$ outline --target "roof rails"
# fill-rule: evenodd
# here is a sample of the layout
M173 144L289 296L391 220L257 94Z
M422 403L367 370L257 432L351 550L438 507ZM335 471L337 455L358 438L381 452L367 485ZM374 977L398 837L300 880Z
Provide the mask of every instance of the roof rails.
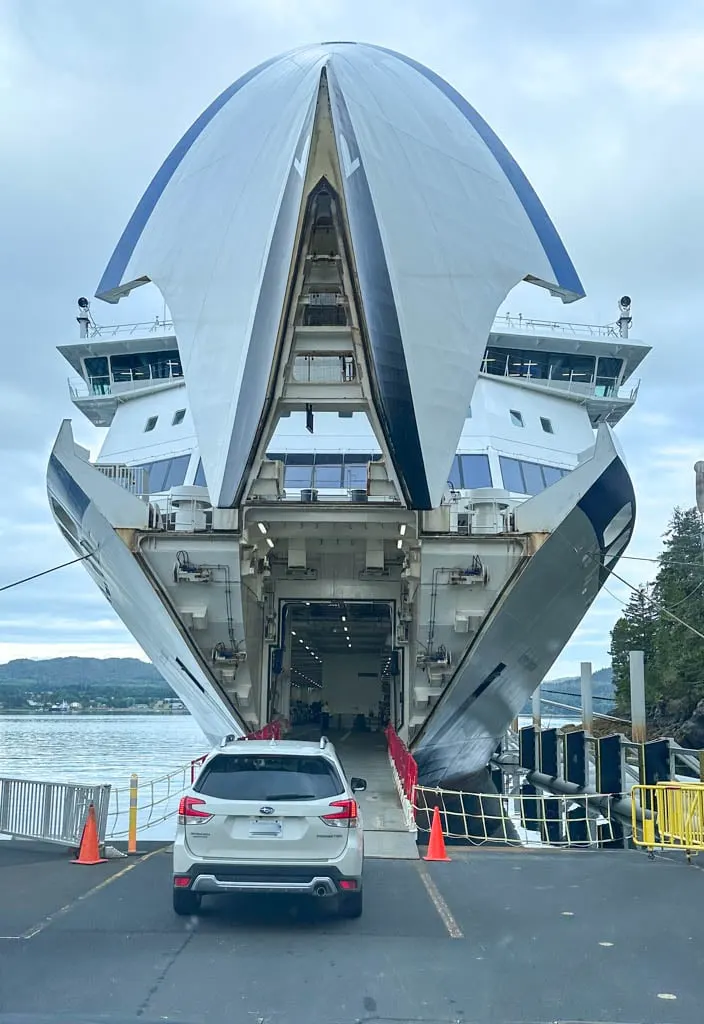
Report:
M230 743L235 742L238 738L233 734L228 734L223 737L220 743L220 748L224 747Z
M320 748L324 750L327 746L329 742L328 738L325 736L321 736L320 741Z

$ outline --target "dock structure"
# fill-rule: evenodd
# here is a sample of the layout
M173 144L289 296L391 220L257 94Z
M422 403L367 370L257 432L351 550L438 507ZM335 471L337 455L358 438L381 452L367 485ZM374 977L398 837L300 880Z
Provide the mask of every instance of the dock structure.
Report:
M452 863L440 864L370 858L366 866L367 910L361 921L340 921L322 902L234 897L205 902L200 916L184 921L173 916L169 900L171 864L169 845L155 845L140 857L83 868L70 864L65 851L32 843L4 842L0 844L0 1021L24 1014L35 1020L174 1020L204 1024L255 1020L317 1024L388 1019L416 1021L588 1021L689 1022L700 1019L701 959L700 941L702 869L634 852L612 853L541 851L452 850Z

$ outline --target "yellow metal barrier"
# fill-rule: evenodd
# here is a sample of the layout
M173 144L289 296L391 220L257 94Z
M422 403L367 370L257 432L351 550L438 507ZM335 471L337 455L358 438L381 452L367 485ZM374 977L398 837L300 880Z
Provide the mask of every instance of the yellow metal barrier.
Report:
M643 785L634 786L631 793L632 809L633 840L636 845L645 846L651 851L656 847L684 850L689 860L690 854L704 850L704 783L677 783L667 782L649 786Z

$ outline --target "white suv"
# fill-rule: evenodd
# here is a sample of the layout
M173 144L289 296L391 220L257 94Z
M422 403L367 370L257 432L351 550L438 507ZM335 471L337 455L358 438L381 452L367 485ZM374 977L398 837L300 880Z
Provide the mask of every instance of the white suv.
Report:
M365 779L347 778L332 745L324 738L318 743L294 741L239 741L227 736L222 745L209 755L191 789L180 801L173 864L173 908L178 915L196 914L203 894L225 894L234 892L293 893L336 898L338 912L345 917L360 917L362 908L363 827L355 793L367 788Z

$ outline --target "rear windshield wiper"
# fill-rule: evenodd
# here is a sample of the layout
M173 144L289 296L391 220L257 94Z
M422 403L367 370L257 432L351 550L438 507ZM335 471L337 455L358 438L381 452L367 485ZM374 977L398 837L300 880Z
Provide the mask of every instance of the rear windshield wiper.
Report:
M295 793L276 793L278 794L268 795L263 798L261 798L269 801L280 800L296 800L317 799L315 796Z

